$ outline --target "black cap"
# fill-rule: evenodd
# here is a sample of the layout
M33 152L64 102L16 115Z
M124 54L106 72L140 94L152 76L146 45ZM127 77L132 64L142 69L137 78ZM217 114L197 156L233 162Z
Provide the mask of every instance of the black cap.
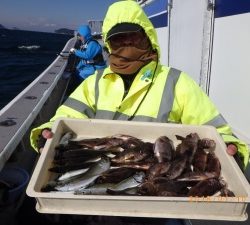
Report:
M107 38L107 40L111 37L117 34L131 32L136 32L141 30L143 28L140 25L131 23L121 23L119 24L118 24L111 28L107 34L106 40Z

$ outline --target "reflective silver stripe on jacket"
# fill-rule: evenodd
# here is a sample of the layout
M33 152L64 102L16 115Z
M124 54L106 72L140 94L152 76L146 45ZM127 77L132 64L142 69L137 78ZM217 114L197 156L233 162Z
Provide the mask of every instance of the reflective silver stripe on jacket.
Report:
M214 118L203 125L209 125L213 126L217 128L222 126L227 125L227 122L221 114L220 114Z
M90 118L94 118L95 116L95 114L93 110L87 105L82 102L79 101L70 97L63 103L63 105L71 108L79 112L84 114L88 117Z
M158 114L156 120L156 122L167 122L169 115L170 111L172 110L174 99L174 95L175 87L181 73L182 72L174 68L170 68L170 69L165 85L162 97Z

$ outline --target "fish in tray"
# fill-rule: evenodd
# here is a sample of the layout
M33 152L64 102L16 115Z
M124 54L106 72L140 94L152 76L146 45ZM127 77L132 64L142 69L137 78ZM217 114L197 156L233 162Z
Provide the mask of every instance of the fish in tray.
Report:
M63 173L68 172L74 170L83 169L88 168L96 164L96 162L100 162L102 157L98 157L100 156L93 158L89 159L85 159L81 161L73 161L69 159L64 165L56 165L50 168L49 167L49 171L56 173Z
M81 148L76 148L74 149L70 149L61 151L60 149L56 149L55 151L55 155L54 159L60 161L58 160L67 159L73 159L81 157L84 158L88 158L100 156L105 154L109 151L103 150L94 151L93 149Z
M138 186L143 182L145 177L145 173L141 171L139 172L137 172L132 176L111 187L112 188L108 188L107 192L111 191L115 192L116 191L122 191L129 188L133 188Z
M217 177L219 177L221 172L221 165L219 160L215 154L216 153L213 153L209 152L207 158L206 170L207 172L211 172L215 174L216 174Z
M188 172L176 178L177 181L190 182L197 182L213 178L216 178L217 177L215 173L205 172Z
M73 170L65 173L61 175L57 178L57 181L63 181L71 179L82 174L83 174L89 170L89 168L85 168L83 169Z
M84 173L79 176L76 176L70 179L63 181L56 182L54 186L52 187L54 191L69 192L73 192L81 188L84 188L90 185L94 182L96 178L100 176L103 172L107 171L110 167L110 159L107 157L103 158L102 157L101 161L97 162L92 166Z
M130 144L131 146L140 144L141 142L140 140L132 136L120 134L116 135L110 136L109 137L99 138L86 139L78 140L69 140L69 145L77 146L81 146L89 149L96 150L105 150L110 152L115 151L113 152L123 151L123 149L121 148L117 148L115 147L123 146L127 146L127 148Z
M221 179L215 178L211 178L209 179L203 180L199 182L199 183L192 187L190 189L187 195L189 196L193 196L204 197L211 196L218 192L224 188L225 184Z
M162 162L160 163L156 163L152 164L146 172L146 178L147 180L151 180L157 177L165 176L165 174L169 171L171 164L170 162Z
M221 175L221 164L215 153L216 144L214 140L207 138L201 139L197 133L191 133L184 137L179 135L175 135L178 142L177 146L175 147L172 140L163 135L156 139L154 143L146 142L132 136L121 134L100 138L83 139L79 140L73 139L74 135L68 131L62 138L59 145L55 149L55 156L53 161L53 165L48 171L59 174L55 180L49 182L41 191L49 191L72 192L75 194L96 194L125 195L166 196L209 196L214 194L224 196L234 196L234 193L228 188L227 184Z
M51 181L40 190L43 192L47 192L54 191L56 186L60 184L64 184L80 177L90 169L88 168L83 168L85 169L73 170L69 172L63 173L62 175L58 176L56 180Z
M174 145L172 140L171 140L166 136L161 136L155 141L154 146L154 154L160 164L162 162L167 162L172 160L173 159L175 154L175 150Z
M69 131L70 132L66 132L61 138L59 142L58 147L64 148L63 147L68 145L70 140L74 138L76 136L73 132Z
M153 147L152 143L144 143L140 145L130 149L126 149L122 152L118 154L113 158L112 157L111 161L113 165L119 164L123 164L136 163L140 161L148 159L153 157Z
M145 176L145 173L143 172L136 172L135 174L127 178L116 184L112 183L108 183L98 184L93 185L86 188L81 188L73 193L78 195L81 194L98 194L96 195L105 194L112 194L121 193L125 194L127 190L128 191L127 195L131 190L131 189L135 190L134 188L139 186L143 181ZM133 193L136 194L136 192Z
M90 155L92 154L84 156L76 157L72 157L57 159L58 160L54 159L53 162L53 164L59 166L71 165L80 163L85 162L89 162L93 161L92 162L100 160L102 155Z
M86 188L82 188L75 191L74 192L75 195L106 195L107 193L107 189L113 186L115 184L111 183L104 183L100 184L95 184L90 186Z
M208 155L206 151L203 149L198 149L194 155L193 162L193 171L197 171L204 172L206 168Z
M111 183L118 183L127 178L133 175L137 170L132 168L119 167L117 168L112 168L107 171L103 173L97 178L95 182L96 184Z
M188 190L188 189L185 184L174 180L170 180L164 177L159 177L145 182L139 187L138 192L140 195L153 196L184 196L187 194Z
M116 167L125 168L138 169L136 170L146 171L152 166L155 164L152 162L145 162L141 161L143 162L132 163L128 163L122 164L124 163L116 164L115 165Z

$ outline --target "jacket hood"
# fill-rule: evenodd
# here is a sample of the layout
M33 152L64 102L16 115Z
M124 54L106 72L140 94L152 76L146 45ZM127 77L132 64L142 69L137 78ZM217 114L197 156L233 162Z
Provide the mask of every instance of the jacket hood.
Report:
M92 38L91 31L90 27L86 25L83 25L79 27L78 32L80 35L84 37L86 43L89 39L90 39Z
M105 44L108 48L110 48L107 41L107 35L111 28L112 28L116 25L122 23L131 23L140 25L144 30L148 37L154 50L158 51L158 55L160 58L160 50L158 42L157 37L156 31L153 25L141 7L137 2L130 0L123 0L125 1L121 1L114 3L109 7L103 22L102 33L103 33L103 37Z

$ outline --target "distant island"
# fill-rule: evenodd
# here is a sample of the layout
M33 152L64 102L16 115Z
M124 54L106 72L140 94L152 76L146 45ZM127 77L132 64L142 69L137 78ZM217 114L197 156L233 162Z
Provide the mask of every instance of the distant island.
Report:
M8 29L6 28L1 24L0 25L0 29Z
M69 29L65 28L60 28L62 29L58 29L54 31L55 33L60 34L74 35L74 30Z

